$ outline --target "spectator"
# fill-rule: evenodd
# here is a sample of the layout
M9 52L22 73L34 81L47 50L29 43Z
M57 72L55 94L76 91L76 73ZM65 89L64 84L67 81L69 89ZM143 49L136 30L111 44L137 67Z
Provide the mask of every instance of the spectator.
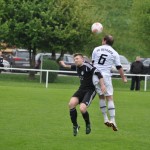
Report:
M136 61L134 61L131 65L130 73L131 72L133 74L142 74L143 70L144 67L142 62L139 60L141 60L140 56L138 56L136 57ZM140 76L132 76L131 83L130 91L131 90L135 90L133 89L137 90L135 91L140 90ZM136 87L135 85L136 83Z
M4 67L3 62L2 52L0 50L0 67ZM0 69L0 74L2 70L3 69Z

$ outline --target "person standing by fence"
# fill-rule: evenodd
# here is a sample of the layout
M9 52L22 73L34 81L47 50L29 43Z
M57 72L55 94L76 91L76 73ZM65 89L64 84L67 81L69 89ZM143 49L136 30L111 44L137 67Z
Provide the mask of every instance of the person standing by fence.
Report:
M140 56L137 56L136 59L131 65L130 73L135 74L142 74L143 70L144 67L142 62L139 60L141 60ZM135 89L136 91L140 90L140 76L132 76L131 81L131 85L130 89L131 91Z
M3 62L2 52L0 50L0 67L4 67ZM0 74L2 70L3 69L0 69Z

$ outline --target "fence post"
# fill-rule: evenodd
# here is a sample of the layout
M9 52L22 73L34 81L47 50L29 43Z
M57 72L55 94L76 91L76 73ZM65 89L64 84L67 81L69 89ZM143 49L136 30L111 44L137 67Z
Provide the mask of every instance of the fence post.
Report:
M147 87L147 75L145 75L145 82L144 87L144 91L146 91Z
M49 73L47 69L46 74L46 88L48 88L48 73Z
M41 55L41 61L40 68L42 71L43 66L43 55ZM42 72L41 70L40 73L40 83L42 83Z

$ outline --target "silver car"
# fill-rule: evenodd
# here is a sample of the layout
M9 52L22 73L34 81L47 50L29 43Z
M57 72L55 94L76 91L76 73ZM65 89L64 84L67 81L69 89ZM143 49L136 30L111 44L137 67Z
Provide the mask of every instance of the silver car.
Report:
M0 69L0 73L2 71L9 71L9 69L5 69L6 68L10 68L10 63L6 60L4 59L3 58L0 66L5 68L3 69Z
M35 68L38 69L40 68L41 60L41 58L46 59L50 59L51 61L52 57L52 54L50 53L38 53L35 57ZM62 59L66 64L73 64L74 62L73 56L69 54L64 54L64 55ZM56 60L60 57L60 53L56 53Z
M3 62L4 68L10 68L10 64L7 60L3 60ZM4 69L4 72L5 71L9 71L9 69Z
M122 55L118 55L120 56L120 61L123 69L125 73L129 73L130 71L130 63L126 57ZM113 65L111 69L111 72L114 73L118 73L118 70L117 70L115 65Z
M29 51L25 49L13 49L12 54L11 53L8 57L7 55L7 60L8 60L12 68L30 68L29 53Z

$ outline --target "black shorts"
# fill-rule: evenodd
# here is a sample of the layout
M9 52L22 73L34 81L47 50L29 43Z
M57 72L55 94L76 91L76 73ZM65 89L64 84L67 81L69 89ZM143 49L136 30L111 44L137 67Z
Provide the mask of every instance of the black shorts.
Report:
M96 94L96 91L94 90L89 89L91 90L80 90L80 89L74 93L72 97L77 97L79 99L79 103L82 103L80 102L87 104L85 105L89 106L91 102L94 98Z

